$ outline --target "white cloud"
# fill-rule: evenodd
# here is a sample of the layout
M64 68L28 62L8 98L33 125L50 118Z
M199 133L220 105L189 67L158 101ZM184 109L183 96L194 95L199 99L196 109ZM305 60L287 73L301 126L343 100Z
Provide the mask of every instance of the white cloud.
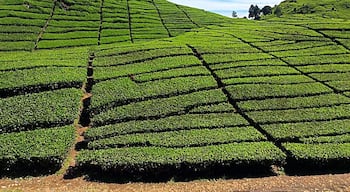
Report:
M219 13L223 14L227 16L230 16L233 10L237 11L240 17L241 16L246 16L247 14L242 15L246 10L246 14L251 4L256 4L261 7L267 5L273 6L280 3L283 0L229 0L168 0L168 1L183 5L185 5L202 9Z

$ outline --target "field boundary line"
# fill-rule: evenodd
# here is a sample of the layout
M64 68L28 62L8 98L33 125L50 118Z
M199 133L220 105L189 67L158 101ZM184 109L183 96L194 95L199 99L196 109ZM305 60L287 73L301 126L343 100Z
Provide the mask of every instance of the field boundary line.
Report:
M53 3L53 4L50 15L45 24L42 28L35 42L35 44L33 49L34 50L32 51L37 50L38 46L38 44L41 40L49 24L52 19L52 18L54 15L55 10L57 5L57 0L54 0Z
M100 9L99 8L100 22L98 32L98 46L102 45L101 44L101 35L103 28L103 14L104 0L101 0Z
M310 74L306 73L298 68L297 66L291 64L283 58L277 56L273 54L268 51L264 50L264 49L257 46L252 43L245 40L244 39L237 36L233 34L227 33L224 34L228 34L246 44L250 45L250 46L259 50L263 52L264 53L268 54L273 57L273 58L278 59L297 71L302 75L303 75L315 81L316 82L320 83L324 86L332 90L334 93L343 95L344 96L350 98L350 96L348 96L341 91L327 84L322 81L318 80L318 79L311 76Z
M319 34L320 34L325 38L330 39L330 40L338 45L342 46L343 47L349 51L350 51L350 47L347 46L342 43L338 40L337 39L336 37L332 37L322 32L323 31L319 29L315 29L308 26L299 25L295 25L301 27L314 31Z
M284 153L288 156L291 156L290 152L282 146L282 143L274 139L273 136L266 131L257 123L250 117L239 107L238 103L232 96L226 88L225 84L224 84L220 78L205 60L195 47L191 46L192 45L187 44L188 47L192 49L194 56L196 56L210 72L216 81L218 85L218 88L220 88L227 98L229 102L239 115L240 115L253 127L263 135L267 138L267 141L270 141Z
M130 39L131 43L134 43L133 35L132 34L132 29L131 16L130 7L129 0L126 0L127 12L128 16L128 20L129 34Z
M152 0L152 3L155 8L156 9L160 20L163 26L166 30L168 34L169 37L173 37L170 32L164 21L164 20L161 15L160 11L157 5L154 0Z
M84 133L90 128L91 116L90 105L91 103L92 93L91 93L94 82L93 75L93 62L95 58L95 53L90 53L88 58L87 71L86 81L81 88L84 93L81 99L81 106L80 106L78 119L75 123L76 134L76 138L67 158L66 159L68 166L65 170L60 170L63 174L63 179L70 179L81 176L82 173L76 165L76 158L80 150L86 148L87 144L84 137Z
M190 20L190 22L197 26L198 28L202 27L200 25L193 21L193 20L186 11L179 6L180 5L175 4L178 9L183 12L186 17Z

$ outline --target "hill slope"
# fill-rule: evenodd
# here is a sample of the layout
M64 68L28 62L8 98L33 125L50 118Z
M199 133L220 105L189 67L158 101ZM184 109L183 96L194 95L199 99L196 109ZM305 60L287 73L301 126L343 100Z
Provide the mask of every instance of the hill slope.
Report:
M102 0L85 1L63 0L47 0L43 1L33 0L27 1L18 0L14 1L0 1L1 9L0 7L1 29L0 50L4 51L17 50L47 49L54 48L69 47L116 43L129 43L147 41L162 38L173 37L195 28L206 25L221 23L227 19L212 13L170 3L164 0Z
M200 177L239 173L249 170L269 171L272 165L283 166L287 173L314 168L338 168L347 172L350 156L350 117L348 112L350 108L350 40L348 22L339 20L286 19L282 18L259 22L239 19L231 20L211 13L203 21L201 15L204 11L174 5L165 1L106 0L85 2L67 1L26 1L25 6L36 7L30 17L35 17L44 12L52 16L43 32L33 32L29 20L7 15L0 20L6 30L31 30L19 35L38 34L37 48L33 50L34 46L15 45L19 42L30 42L34 45L33 39L13 41L15 33L4 36L4 42L14 47L0 53L0 77L2 81L0 88L0 145L0 168L2 174L49 174L59 169L73 144L78 150L75 166L85 174L106 173L123 181L153 179L158 180L188 176ZM1 6L6 9L19 10L26 9L19 0L12 5ZM13 23L28 22L24 26L16 24L6 24L8 17L14 17ZM125 20L128 11L132 15L131 22ZM116 15L113 10L124 10L124 14ZM74 134L82 134L81 138L74 140ZM50 12L49 3L55 8ZM33 52L15 51L28 49ZM197 28L185 33L190 27ZM175 13L184 17L173 17ZM124 29L121 25L133 27Z
M312 0L288 0L281 2L279 6L281 9L283 14L285 15L298 14L302 14L307 15L312 17L314 16L326 18L338 18L347 19L347 21L350 17L350 2L346 0L320 0L316 1Z

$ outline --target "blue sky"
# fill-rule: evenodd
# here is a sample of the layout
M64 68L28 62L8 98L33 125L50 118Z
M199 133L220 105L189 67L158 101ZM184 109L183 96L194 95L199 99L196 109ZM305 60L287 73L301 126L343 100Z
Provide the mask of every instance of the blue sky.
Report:
M168 0L168 1L183 5L185 5L202 9L218 13L227 16L231 17L232 15L232 11L235 10L238 14L239 17L247 16L248 14L248 10L251 4L256 4L261 8L266 5L274 6L274 5L278 4L283 1L281 0Z

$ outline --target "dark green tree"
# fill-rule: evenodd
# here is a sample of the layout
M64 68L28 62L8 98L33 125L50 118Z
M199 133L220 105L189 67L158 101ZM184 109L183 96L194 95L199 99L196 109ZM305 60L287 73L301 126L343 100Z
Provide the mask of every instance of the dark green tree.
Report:
M264 15L272 14L272 7L267 5L268 6L264 6L261 10L261 13Z
M282 15L282 11L281 7L277 6L275 9L274 14L278 17L280 17Z
M254 20L259 20L260 18L260 9L257 5L253 6L255 5L251 5L249 9L249 13L248 17L251 18L256 19Z
M232 17L235 18L239 17L238 16L236 11L233 11L232 13Z

